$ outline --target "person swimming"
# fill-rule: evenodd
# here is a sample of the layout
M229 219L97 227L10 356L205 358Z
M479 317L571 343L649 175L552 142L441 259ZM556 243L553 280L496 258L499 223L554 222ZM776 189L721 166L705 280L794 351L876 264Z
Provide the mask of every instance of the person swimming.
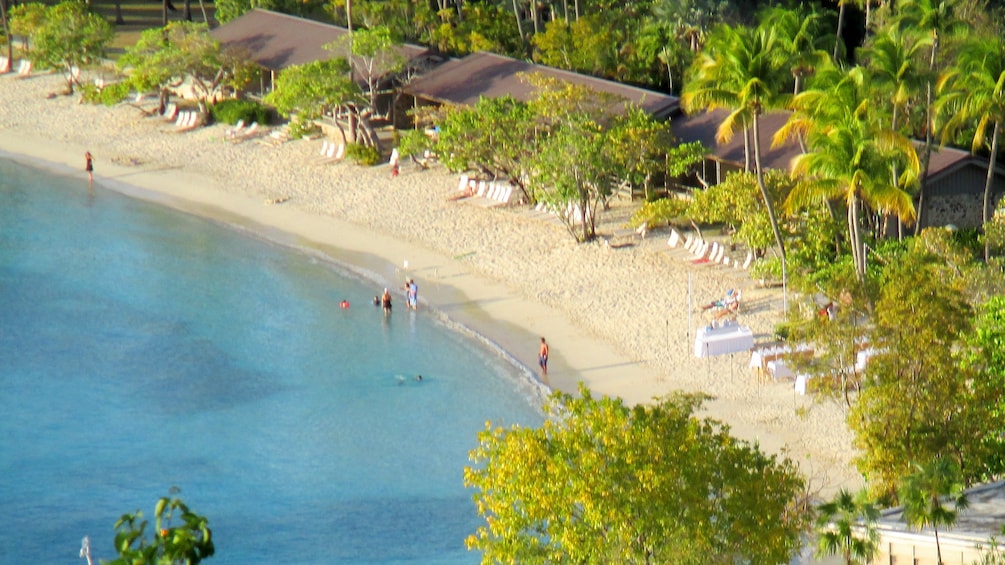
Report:
M420 374L415 377L415 379L417 382L421 382L423 379L422 375Z

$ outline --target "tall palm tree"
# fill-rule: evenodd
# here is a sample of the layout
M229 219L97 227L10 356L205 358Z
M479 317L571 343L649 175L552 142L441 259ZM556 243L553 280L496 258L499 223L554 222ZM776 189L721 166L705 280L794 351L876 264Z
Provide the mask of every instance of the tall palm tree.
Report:
M760 25L756 28L736 27L722 25L715 29L709 37L704 50L694 62L692 67L693 77L682 93L681 104L688 113L700 110L725 109L731 111L717 129L717 141L725 142L729 141L738 129L751 131L756 178L776 241L783 259L785 255L785 245L779 228L774 206L764 181L759 134L759 119L766 110L784 106L790 96L781 93L786 89L789 71L777 31L770 26Z
M1005 120L1005 42L999 37L983 37L970 40L960 52L957 65L949 70L939 81L938 88L945 98L939 105L939 113L946 116L944 139L953 133L972 126L976 120L976 128L972 142L972 150L976 152L990 141L990 153L983 200L983 224L987 224L991 217L991 200L1001 128ZM985 237L985 262L990 258L990 241Z
M863 489L854 494L842 488L831 501L822 504L818 507L817 528L818 537L817 544L817 556L841 555L846 565L864 564L870 562L878 550L879 535L875 525L881 512L868 500L867 491Z
M864 245L861 234L860 208L865 204L875 210L895 214L906 222L914 219L914 208L909 195L902 188L916 178L919 166L916 152L907 138L878 123L873 112L874 106L864 70L858 66L846 72L832 67L818 76L815 88L804 92L793 100L794 114L775 136L776 145L792 135L806 134L810 152L796 157L793 166L793 176L804 176L814 182L798 184L789 195L785 207L793 209L837 198L842 199L846 207L849 239L856 272L860 281L864 281L866 265ZM891 162L900 161L904 167L899 184L891 182Z
M924 465L916 464L916 471L905 478L898 492L903 508L904 519L909 525L920 530L931 526L935 536L938 564L942 565L941 550L938 534L939 527L951 528L956 522L960 511L966 509L969 505L960 476L959 468L947 458L941 458ZM951 504L949 508L943 505L943 500Z
M934 111L934 94L936 77L939 73L941 47L944 39L964 35L970 31L970 26L955 15L959 0L904 0L896 4L896 25L903 30L922 30L930 34L929 75L925 88L925 109L926 115L924 131L925 143L921 158L922 172L919 203L920 213L924 215L925 196L930 158L935 134ZM916 234L921 229L921 221L916 226Z
M762 26L769 26L778 31L782 51L787 55L791 73L794 80L793 95L798 95L802 90L805 79L813 75L816 70L826 65L829 55L822 47L824 41L830 41L830 36L823 31L824 18L813 9L793 9L774 7L765 11L762 15Z
M890 130L901 133L904 125L901 120L901 114L906 112L917 103L929 80L928 68L919 68L918 63L930 43L930 37L895 27L891 27L875 37L870 46L863 50L863 58L871 76L871 82L878 92L889 102L890 122ZM899 181L899 173L897 163L893 162L891 178L896 185ZM898 222L898 235L902 235L902 223Z

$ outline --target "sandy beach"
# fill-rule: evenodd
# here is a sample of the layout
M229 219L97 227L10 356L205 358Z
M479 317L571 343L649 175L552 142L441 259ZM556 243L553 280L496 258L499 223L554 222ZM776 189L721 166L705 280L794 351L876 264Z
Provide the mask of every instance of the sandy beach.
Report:
M372 277L376 287L400 287L407 276L419 284L420 310L429 308L485 337L535 373L540 335L552 346L547 386L574 393L581 380L596 393L620 397L630 403L644 403L675 390L701 391L714 396L704 413L728 424L737 437L758 442L767 452L787 454L799 463L812 488L827 493L841 486L857 487L862 481L850 462L854 455L842 405L795 394L792 382L762 382L748 366L748 354L698 359L693 356L694 328L707 322L697 307L736 286L744 291L740 322L753 328L756 341L767 341L782 314L782 290L758 288L744 271L711 265L693 265L682 251L669 249L665 232L652 233L644 240L619 237L614 243L633 241L632 245L577 244L556 220L522 207L493 208L455 199L458 177L437 166L425 171L404 160L400 175L392 180L388 165L364 169L347 162L318 164L320 141L296 140L275 146L250 140L235 144L225 139L226 125L217 125L178 134L170 123L128 104L109 107L78 104L78 96L45 96L63 90L63 78L50 74L23 79L0 75L0 149L4 157L44 166L79 179L82 192L88 190L83 153L94 154L96 203L104 189L112 189L225 222L280 243L325 254ZM600 231L608 236L621 229L636 204L617 199L610 213L602 216ZM373 297L347 297L364 305Z

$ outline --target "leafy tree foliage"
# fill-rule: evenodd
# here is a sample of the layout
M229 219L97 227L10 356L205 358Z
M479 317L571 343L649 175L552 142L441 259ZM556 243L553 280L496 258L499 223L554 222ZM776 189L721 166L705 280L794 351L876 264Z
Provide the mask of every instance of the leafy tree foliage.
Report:
M214 0L215 11L214 16L220 23L226 23L256 8L269 10L301 17L308 17L320 13L324 3L320 0Z
M839 555L846 565L870 564L878 550L879 535L875 525L880 516L880 512L868 499L867 491L863 490L853 494L842 487L833 499L818 506L817 529L817 557Z
M68 92L72 94L76 80L72 69L96 63L104 57L106 47L113 37L113 29L100 15L89 12L86 4L75 1L65 1L51 7L22 5L12 9L12 29L28 32L32 46L31 59L37 67L61 70L66 77Z
M545 32L534 36L532 42L535 47L535 60L545 65L587 74L602 75L611 67L611 56L610 47L612 43L610 28L598 17L589 16L570 22L561 19L553 20L546 25Z
M243 69L250 64L240 52L224 48L210 36L206 24L187 22L172 22L163 28L144 31L138 42L127 50L118 63L121 69L127 73L131 86L140 93L155 89L159 94L163 106L173 90L188 81L198 102L200 114L206 115L210 99L218 95L224 86L237 87L233 80L237 76L247 76Z
M949 459L937 458L925 464L915 464L915 471L906 477L900 487L900 499L903 505L903 515L906 522L911 526L921 529L928 527L933 528L937 551L937 563L943 563L938 535L940 527L951 528L955 525L959 511L966 509L969 505L964 489L959 468ZM943 498L948 498L953 507L948 508L943 505Z
M362 94L357 85L348 78L349 66L345 59L331 58L316 61L302 65L294 65L284 70L277 78L274 90L266 95L264 101L275 107L280 114L286 117L292 117L301 127L326 114L334 113L338 109L362 101ZM342 131L343 142L348 141L348 136Z
M849 424L856 434L855 443L861 452L856 464L867 479L872 493L878 498L892 498L900 478L909 474L911 461L933 460L940 456L953 458L970 473L985 459L983 439L996 430L989 406L977 401L969 384L975 376L959 367L949 353L956 348L959 336L970 329L971 309L961 295L961 277L942 260L919 245L884 268L880 294L874 310L875 328L871 333L870 344L882 352L871 359L866 370L866 382L849 415Z
M112 561L107 565L196 565L216 552L208 519L191 511L189 507L178 498L163 497L156 503L154 513L154 530L151 540L146 537L147 520L143 520L142 512L138 510L133 514L124 514L116 523L115 550L121 557ZM174 524L176 515L180 523Z
M1005 422L1005 396L1001 391L1005 390L1005 296L998 295L991 298L979 308L973 329L964 339L966 346L961 353L963 368L976 377L968 384L973 393L973 401L984 405L990 415L984 425L991 430ZM986 433L977 438L984 456L982 461L973 461L974 470L969 474L982 480L989 480L1005 473L1005 437L990 433Z
M716 562L785 563L799 547L799 535L807 515L797 504L804 484L790 461L763 454L755 447L730 437L724 425L695 417L701 398L676 394L649 406L626 407L620 399L595 398L583 387L579 398L556 392L547 406L547 421L539 428L488 428L479 435L479 446L470 453L473 465L465 470L465 483L476 490L475 503L487 523L467 540L469 548L481 550L483 563L665 563L700 564Z

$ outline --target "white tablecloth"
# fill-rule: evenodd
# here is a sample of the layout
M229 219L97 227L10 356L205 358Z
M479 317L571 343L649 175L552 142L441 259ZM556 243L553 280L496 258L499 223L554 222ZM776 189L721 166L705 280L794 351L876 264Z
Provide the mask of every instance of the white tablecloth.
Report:
M737 325L730 325L720 328L699 328L695 340L695 357L702 357L749 351L753 346L753 335L750 328Z

